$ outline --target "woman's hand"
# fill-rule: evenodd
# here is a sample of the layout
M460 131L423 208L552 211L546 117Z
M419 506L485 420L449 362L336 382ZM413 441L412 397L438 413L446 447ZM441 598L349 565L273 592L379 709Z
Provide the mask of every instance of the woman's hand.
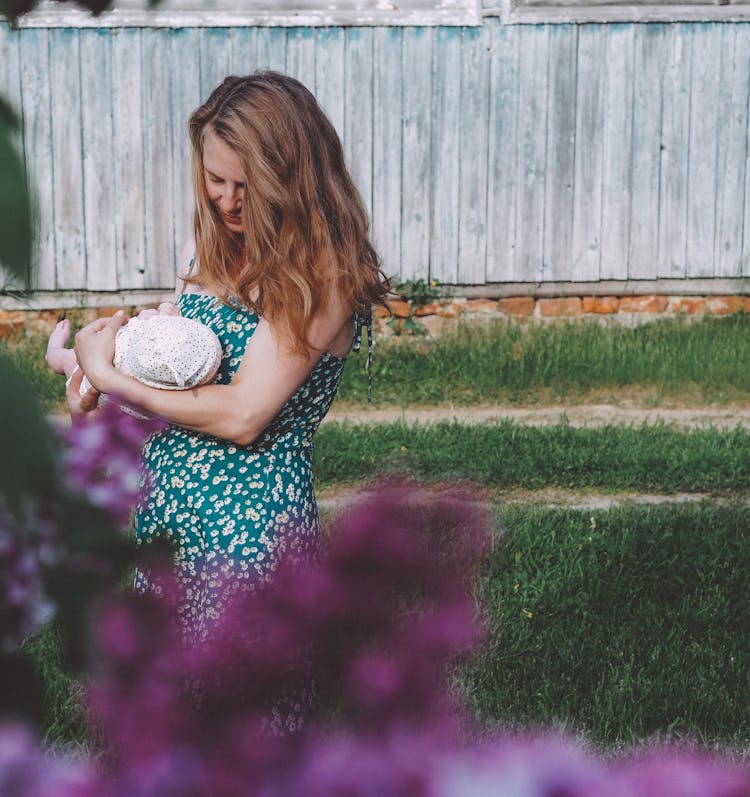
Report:
M127 319L122 311L118 311L112 318L100 318L87 325L76 334L74 348L77 360L79 365L91 383L98 391L107 392L106 384L108 375L115 370L113 364L115 345L115 339L117 332Z
M66 396L69 410L71 417L83 415L96 409L100 393L96 389L92 387L82 396L80 393L80 388L84 373L82 369L78 367L66 383Z

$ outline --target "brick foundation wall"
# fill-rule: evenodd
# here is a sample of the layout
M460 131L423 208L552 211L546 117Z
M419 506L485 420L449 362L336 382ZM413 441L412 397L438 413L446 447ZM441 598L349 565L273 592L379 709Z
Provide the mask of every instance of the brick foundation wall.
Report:
M621 296L565 296L550 298L537 298L529 296L507 297L498 299L476 298L448 298L412 308L407 302L397 299L388 302L392 316L380 307L375 312L377 330L384 338L397 333L410 315L421 329L431 335L437 335L459 322L498 319L522 323L541 323L559 320L593 320L630 326L662 318L718 316L750 312L750 296L727 295L691 296L645 294ZM112 315L119 307L105 307L93 309L69 310L0 310L0 339L23 333L48 335L58 321L66 315L80 326L98 317ZM141 306L125 306L124 310L129 316L137 313Z
M539 298L524 296L495 299L477 298L473 299L459 298L446 299L412 308L407 302L399 300L389 301L389 307L396 321L390 321L385 310L377 308L376 317L387 334L398 334L399 328L410 315L424 327L428 334L437 335L459 320L470 321L495 318L525 323L541 323L559 320L595 320L600 323L612 323L630 326L663 318L717 316L723 316L738 313L750 313L750 296L688 296L653 294L619 296L565 296L550 298Z

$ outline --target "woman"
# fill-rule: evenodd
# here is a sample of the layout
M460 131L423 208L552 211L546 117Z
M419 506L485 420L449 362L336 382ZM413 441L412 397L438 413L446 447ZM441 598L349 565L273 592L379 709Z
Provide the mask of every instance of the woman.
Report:
M345 166L339 137L309 91L296 80L271 71L244 77L227 77L190 119L195 197L194 240L185 249L177 302L181 313L209 325L221 339L224 358L215 384L180 392L155 390L115 370L112 364L114 337L125 316L93 322L76 335L75 352L82 369L96 390L116 394L173 424L148 440L143 453L151 481L136 514L136 532L142 542L164 535L177 543L178 574L186 592L182 620L191 633L201 634L206 620L219 613L229 593L245 583L251 590L270 577L281 555L314 556L320 540L311 468L311 439L336 393L347 354L369 318L372 303L382 303L388 287L368 235L367 215Z

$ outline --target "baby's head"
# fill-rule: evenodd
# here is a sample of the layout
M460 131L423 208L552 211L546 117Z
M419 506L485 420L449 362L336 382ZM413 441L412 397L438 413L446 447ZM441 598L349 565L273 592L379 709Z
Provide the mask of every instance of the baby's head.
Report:
M114 364L121 371L152 387L172 390L187 389L213 381L220 365L222 353L221 345L217 336L212 330L197 321L177 315L159 312L146 318L132 318L117 333Z

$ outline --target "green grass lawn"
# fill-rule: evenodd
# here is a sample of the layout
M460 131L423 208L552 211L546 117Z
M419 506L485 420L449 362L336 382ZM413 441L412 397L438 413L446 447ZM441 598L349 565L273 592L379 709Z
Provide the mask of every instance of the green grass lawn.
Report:
M465 325L431 342L421 338L398 339L377 346L374 358L374 401L379 407L454 404L542 403L548 401L581 401L617 397L633 388L641 401L720 402L750 399L750 316L740 315L724 318L707 318L699 322L660 321L634 328L598 325L594 323L516 324ZM48 411L63 405L64 381L49 371L44 362L46 340L21 334L0 343L0 353L11 357L34 382L41 403ZM344 373L338 402L362 405L366 400L365 351L351 356Z
M537 403L551 400L584 401L590 393L612 390L615 397L625 388L648 389L648 401L686 399L696 402L723 402L750 397L750 316L739 315L726 318L707 318L698 322L666 320L631 328L584 323L533 324L524 327L517 324L466 325L429 343L419 339L403 339L376 347L373 370L374 398L377 405L413 406L420 404L489 404L513 402ZM338 399L343 402L361 403L366 400L365 356L363 352L348 361Z
M489 729L507 726L554 726L576 731L607 750L650 738L692 739L711 745L750 746L750 664L745 629L750 627L750 536L750 510L746 507L632 507L593 512L498 507L495 518L496 547L479 575L477 592L491 632L484 651L459 670L458 680L481 724ZM85 746L86 735L73 684L61 665L54 628L47 628L27 645L40 666L47 686L49 743Z
M584 429L561 425L546 427L528 427L507 421L465 426L459 423L358 425L336 423L324 424L315 437L314 464L317 485L323 488L365 480L377 475L392 472L408 474L429 481L468 479L489 487L562 488L656 491L660 492L745 490L750 487L750 432L739 428L731 431L711 429L682 430L666 425L632 427L615 426Z
M492 631L486 651L464 670L464 686L472 705L487 726L509 725L562 726L583 733L598 745L613 747L655 737L687 739L747 748L750 743L750 661L745 630L750 626L750 537L750 509L705 507L620 508L604 512L520 509L499 512L500 544L482 572L479 591Z

